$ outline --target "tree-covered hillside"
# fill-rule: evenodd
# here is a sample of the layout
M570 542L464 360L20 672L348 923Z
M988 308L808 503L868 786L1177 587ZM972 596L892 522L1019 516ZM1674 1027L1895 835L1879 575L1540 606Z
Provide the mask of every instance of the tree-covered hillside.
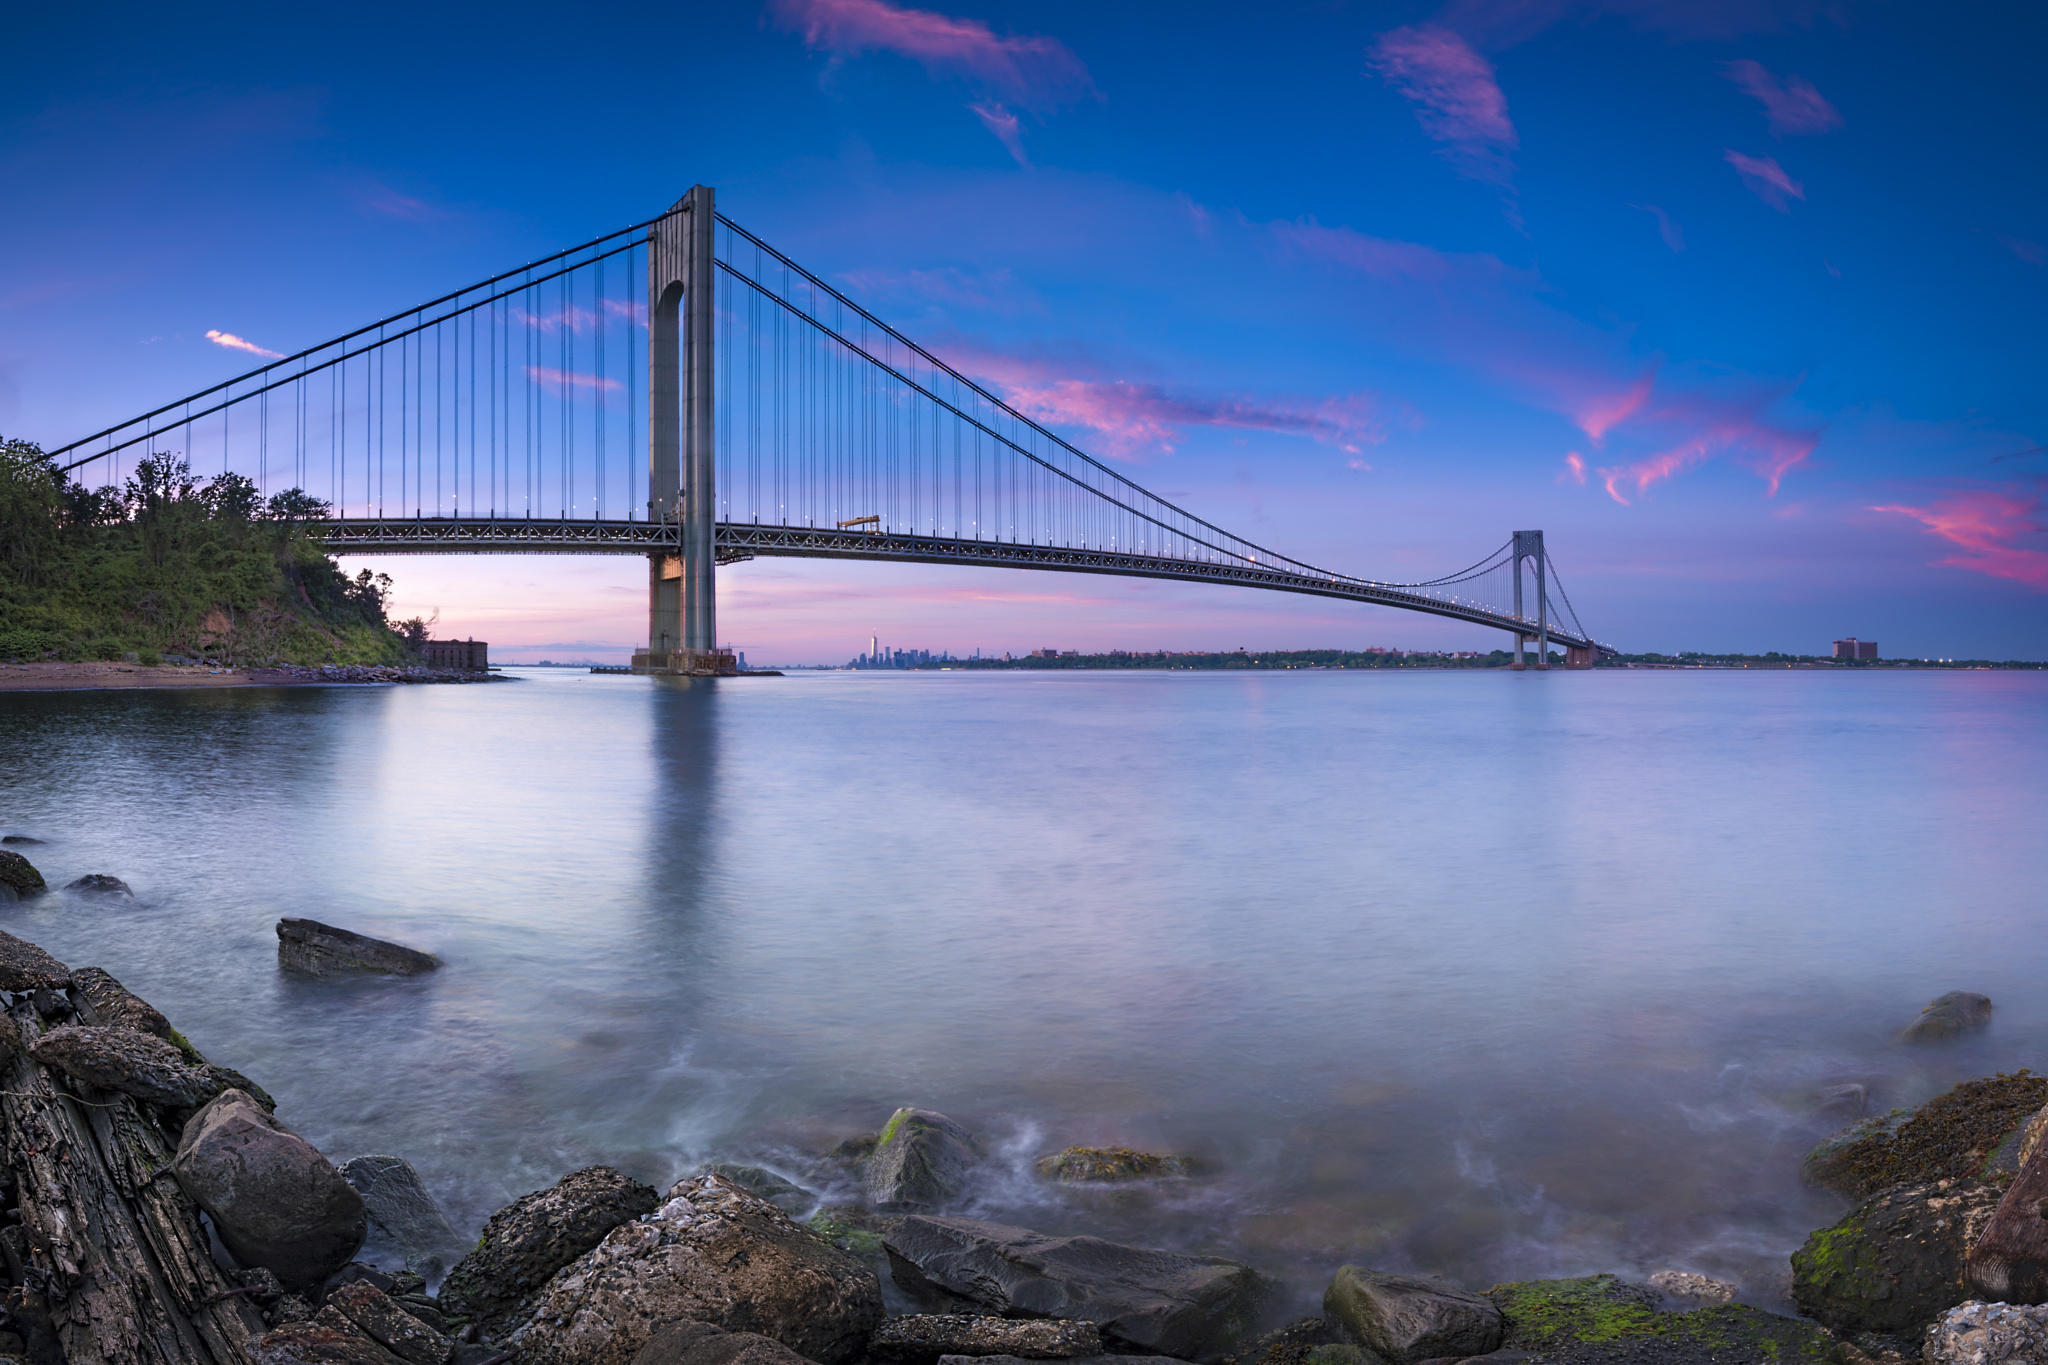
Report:
M182 459L164 453L143 458L122 488L88 489L72 481L33 443L0 439L0 660L136 658L145 664L176 655L234 665L409 662L425 632L418 620L394 626L385 614L390 579L367 571L347 577L306 530L306 522L326 515L326 505L296 489L263 500L251 480L231 473L201 483Z

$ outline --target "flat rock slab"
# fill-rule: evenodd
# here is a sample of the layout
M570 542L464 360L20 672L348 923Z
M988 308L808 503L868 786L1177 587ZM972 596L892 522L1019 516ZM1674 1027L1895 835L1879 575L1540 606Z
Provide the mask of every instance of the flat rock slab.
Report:
M176 1109L196 1108L222 1092L222 1084L205 1070L192 1064L174 1045L154 1035L128 1028L67 1025L49 1030L31 1044L30 1051L37 1061L83 1083L123 1093L157 1106Z
M1487 1298L1435 1280L1377 1272L1358 1266L1343 1266L1336 1273L1323 1301L1326 1315L1342 1324L1358 1341L1396 1365L1418 1365L1421 1361L1484 1355L1501 1347L1505 1335L1501 1310Z
M897 1284L913 1295L932 1292L971 1302L1006 1316L1078 1319L1097 1323L1106 1337L1164 1355L1214 1355L1249 1330L1270 1286L1248 1267L1225 1260L1122 1245L1091 1237L1061 1237L976 1219L911 1216L899 1223L884 1240Z
M74 972L74 984L90 1006L99 1023L106 1027L126 1028L151 1034L169 1040L173 1031L168 1019L153 1007L130 992L108 973L98 967L87 967Z
M307 919L283 918L277 923L279 965L285 970L315 977L376 974L411 976L433 971L442 964L431 954Z
M1100 1331L1091 1323L1078 1320L1041 1319L1025 1320L962 1314L920 1314L886 1319L868 1341L869 1356L914 1365L930 1365L945 1356L1019 1357L1037 1360L1084 1358L1103 1353Z
M408 1270L433 1279L461 1256L465 1245L410 1163L397 1156L365 1154L341 1165L341 1174L362 1198L373 1230L382 1233L399 1249Z
M443 1365L454 1345L450 1338L405 1310L376 1286L360 1280L329 1293L319 1318L333 1312L409 1365Z
M72 980L70 970L39 947L0 931L0 991L20 993L42 990L60 990L69 986Z
M249 1341L246 1350L253 1365L405 1365L398 1357L360 1333L314 1320L288 1323Z

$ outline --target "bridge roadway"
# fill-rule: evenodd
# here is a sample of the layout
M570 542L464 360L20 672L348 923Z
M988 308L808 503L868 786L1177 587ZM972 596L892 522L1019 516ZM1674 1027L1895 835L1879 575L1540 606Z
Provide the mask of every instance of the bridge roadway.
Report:
M1427 613L1535 637L1539 624L1472 604L1437 598L1412 588L1338 576L1319 576L1247 562L1206 562L1120 552L1020 543L716 521L714 554L720 564L760 557L856 559L1082 572L1234 585L1320 596ZM451 553L676 554L680 548L680 525L640 520L483 517L337 518L313 524L335 554ZM1612 649L1548 623L1549 642L1598 654Z

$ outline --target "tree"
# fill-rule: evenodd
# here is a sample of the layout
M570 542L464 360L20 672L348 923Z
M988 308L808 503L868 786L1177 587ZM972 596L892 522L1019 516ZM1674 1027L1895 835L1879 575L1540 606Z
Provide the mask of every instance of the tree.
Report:
M211 519L248 522L256 519L262 509L261 495L255 483L246 476L236 473L225 473L206 484L199 495Z
M327 518L330 512L330 505L298 488L292 488L271 497L265 507L265 515L269 518L290 525Z
M66 479L40 447L24 440L0 440L0 561L25 583L39 580L56 549L57 531L63 510Z

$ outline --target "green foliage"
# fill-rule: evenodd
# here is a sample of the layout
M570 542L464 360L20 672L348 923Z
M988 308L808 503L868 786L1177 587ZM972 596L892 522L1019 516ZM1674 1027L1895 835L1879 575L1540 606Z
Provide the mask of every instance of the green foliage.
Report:
M173 654L231 664L400 663L416 652L425 625L403 634L385 618L391 580L364 570L352 579L339 569L305 525L326 515L327 505L295 488L263 502L251 480L233 473L201 483L183 460L167 453L144 457L121 489L83 490L30 442L0 440L0 660L136 658L145 663Z

